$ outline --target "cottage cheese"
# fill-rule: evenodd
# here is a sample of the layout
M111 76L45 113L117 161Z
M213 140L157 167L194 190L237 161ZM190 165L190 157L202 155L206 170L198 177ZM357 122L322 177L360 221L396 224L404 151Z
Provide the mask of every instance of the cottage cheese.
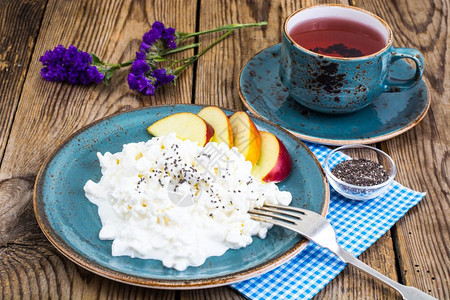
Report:
M235 148L229 149L227 145L210 142L204 147L199 147L197 143L176 138L175 133L164 137L155 137L147 142L124 144L122 152L97 154L101 167L102 177L98 183L89 180L84 187L86 197L97 206L102 225L99 236L103 240L112 240L112 256L123 255L145 259L154 259L161 260L164 266L181 271L190 266L201 266L208 257L222 255L229 249L237 249L251 244L254 235L264 238L271 225L252 220L247 211L255 207L261 207L264 203L288 205L291 201L291 193L279 190L274 183L265 183L252 177L250 173L253 166Z

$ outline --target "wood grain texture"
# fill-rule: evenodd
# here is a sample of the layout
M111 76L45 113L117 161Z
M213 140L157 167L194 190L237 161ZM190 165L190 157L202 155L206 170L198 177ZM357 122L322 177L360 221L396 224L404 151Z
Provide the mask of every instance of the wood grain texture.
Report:
M187 71L180 79L176 87L160 91L155 97L140 96L127 87L125 71L112 81L112 88L102 85L85 87L46 82L39 77L40 68L39 57L47 50L59 44L67 45L74 44L83 50L93 52L106 61L124 61L132 58L139 47L139 40L156 19L188 32L195 30L195 19L184 17L188 15L195 15L197 3L178 0L168 1L65 1L51 0L48 4L25 81L0 171L0 213L1 217L0 228L0 298L5 299L11 298L98 299L174 299L176 293L172 291L161 291L136 287L111 281L81 269L65 258L47 241L37 225L30 200L34 176L47 155L69 135L86 124L113 113L153 104L191 102L192 70Z
M22 89L26 73L29 65L30 59L36 40L47 1L37 1L31 0L27 1L1 0L0 3L0 105L0 163L1 163L12 123ZM27 19L27 23L22 21Z
M186 291L182 291L180 294L180 300L201 300L205 299L224 300L242 300L247 299L238 292L231 288L227 287L219 287L217 288L205 289Z
M47 50L59 44L68 45L73 44L85 51L93 52L106 61L125 61L133 58L140 44L143 33L148 30L156 19L188 32L195 30L195 20L184 16L196 14L196 2L178 0L168 1L69 1L53 1L49 2L30 66L29 75L26 79L11 134L10 145L5 151L4 160L8 162L1 167L0 178L8 178L25 174L35 174L43 161L67 136L84 125L111 114L144 106L168 103L191 103L192 69L183 74L175 87L161 90L153 97L143 96L130 90L126 81L126 72L119 73L108 88L104 85L92 86L75 86L44 81L38 74L41 67L39 57ZM18 152L28 159L17 159Z
M449 208L449 142L450 76L449 1L436 1L358 1L358 6L370 10L385 19L392 27L394 34L394 46L418 48L423 54L426 62L425 77L429 87L432 99L431 109L420 124L406 133L382 144L384 150L388 152L396 162L399 170L396 179L401 183L413 189L427 192L427 196L403 218L398 222L393 232L396 249L399 256L399 265L402 281L406 284L415 286L431 294L439 299L450 299L450 251L449 247L450 231L448 212Z

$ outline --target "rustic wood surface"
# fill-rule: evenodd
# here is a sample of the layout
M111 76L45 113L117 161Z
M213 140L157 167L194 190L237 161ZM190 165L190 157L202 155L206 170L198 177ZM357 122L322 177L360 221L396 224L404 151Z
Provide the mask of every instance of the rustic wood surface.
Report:
M32 210L31 197L35 176L46 157L66 138L77 129L98 119L121 111L158 104L175 103L212 104L235 109L243 108L238 96L237 79L241 68L254 53L279 42L282 20L291 12L303 6L337 1L241 0L202 0L194 1L172 0L136 1L0 0L0 258L0 298L127 299L246 299L229 287L188 291L167 291L135 287L106 279L84 270L63 257L45 238L38 226ZM339 2L364 8L384 18L394 28L395 46L415 47L423 52L426 62L425 78L432 94L432 107L423 121L407 133L376 145L392 155L399 168L397 180L404 185L427 193L426 197L360 257L366 263L399 282L415 286L440 299L450 299L449 239L449 220L446 214L449 208L449 166L450 54L448 0L396 1L367 0ZM268 21L269 25L262 29L249 29L236 32L203 57L180 78L176 85L162 90L150 98L130 91L126 83L126 72L121 71L109 87L102 85L85 87L45 82L40 77L39 57L47 50L59 44L68 45L73 44L86 51L95 53L106 61L125 61L133 57L143 34L156 19L187 33L230 23ZM398 299L395 293L352 268L347 268L317 295L316 299ZM198 39L205 45L218 35Z

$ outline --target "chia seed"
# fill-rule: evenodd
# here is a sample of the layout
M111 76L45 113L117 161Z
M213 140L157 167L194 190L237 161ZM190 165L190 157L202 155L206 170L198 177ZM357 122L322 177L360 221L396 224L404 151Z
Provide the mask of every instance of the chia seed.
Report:
M352 159L341 162L334 167L332 171L332 174L341 180L347 183L359 186L372 186L380 184L388 180L389 176L383 166L373 161L365 159Z

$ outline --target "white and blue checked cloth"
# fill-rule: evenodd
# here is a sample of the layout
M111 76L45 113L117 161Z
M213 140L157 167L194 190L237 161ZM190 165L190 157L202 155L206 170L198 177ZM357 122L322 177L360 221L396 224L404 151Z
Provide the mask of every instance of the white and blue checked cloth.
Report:
M389 191L382 197L366 201L355 201L349 200L340 195L331 188L331 196L329 209L327 217L336 231L338 242L342 247L358 256L390 229L405 213L419 202L426 195L407 188L394 181ZM269 272L254 278L231 285L249 299L309 299L313 297L345 268L346 264L341 261L329 251L310 242L307 247L298 255L286 263ZM317 157L322 165L326 156L331 150L325 146L307 143L307 145Z

